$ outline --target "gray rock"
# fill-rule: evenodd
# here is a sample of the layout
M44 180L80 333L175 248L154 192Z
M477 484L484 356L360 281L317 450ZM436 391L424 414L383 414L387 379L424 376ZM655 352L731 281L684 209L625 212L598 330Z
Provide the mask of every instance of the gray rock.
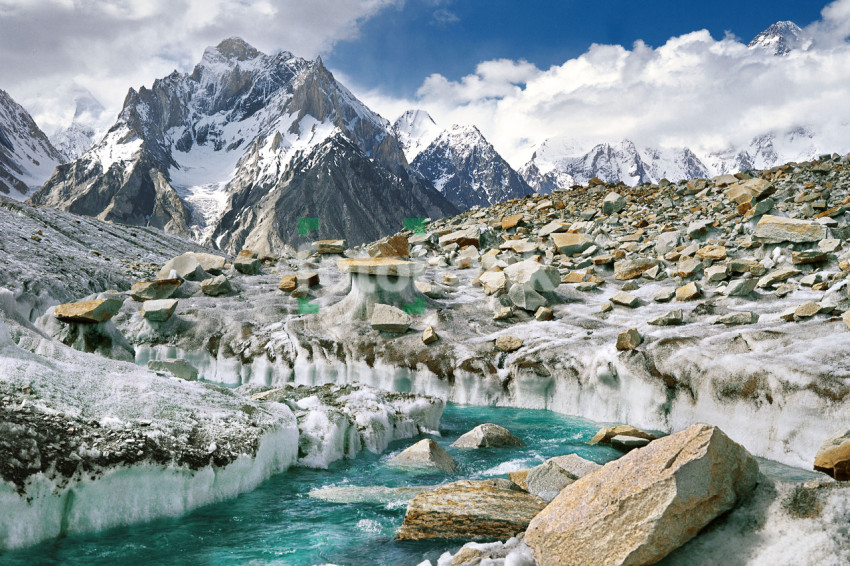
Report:
M209 275L205 272L200 263L193 253L187 253L174 258L165 263L158 273L157 279L171 279L173 274L182 279L193 281L203 281Z
M611 438L610 443L612 447L620 450L627 451L637 448L640 448L649 444L650 440L643 438L624 435L618 435Z
M551 458L547 461L553 463L560 467L574 479L579 479L602 468L601 465L581 457L576 454L568 454Z
M603 199L602 208L603 214L608 215L618 212L625 208L626 202L622 196L615 192L611 192Z
M647 323L651 325L664 326L678 325L683 323L683 312L680 308L649 320Z
M178 303L177 299L164 299L160 300L152 300L144 302L140 311L141 316L152 322L165 322L172 316Z
M137 301L166 299L172 296L177 289L181 284L180 279L164 279L152 281L144 281L135 283L130 290L130 294L133 299Z
M735 279L729 282L726 288L726 294L729 296L745 297L754 291L758 282L755 278L742 278L738 279Z
M477 426L457 439L451 446L455 448L468 448L473 449L487 447L504 447L525 446L524 442L510 433L506 428L492 423L486 423Z
M413 322L411 316L394 306L377 303L374 307L370 321L370 325L376 330L397 333L405 333Z
M526 478L526 484L528 492L539 497L547 502L551 501L560 493L562 489L576 481L574 477L561 467L553 462L549 461L535 467L530 470Z
M245 275L256 275L260 273L261 269L261 261L257 258L243 256L239 256L234 260L233 265L237 271Z
M232 286L228 278L224 275L218 275L218 276L202 281L200 286L203 294L210 296L217 296L232 292Z
M388 464L395 466L411 468L435 468L443 471L447 473L455 473L457 470L457 464L451 456L435 442L431 439L424 439L407 448L399 454L389 460Z

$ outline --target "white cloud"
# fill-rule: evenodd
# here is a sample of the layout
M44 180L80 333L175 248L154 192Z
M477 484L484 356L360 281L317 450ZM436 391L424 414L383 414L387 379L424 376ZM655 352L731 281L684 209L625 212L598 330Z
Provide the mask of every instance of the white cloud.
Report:
M426 108L440 124L475 123L503 155L515 166L520 166L531 156L531 145L553 136L565 136L592 143L630 138L640 144L687 145L697 150L714 149L729 143L745 143L757 134L804 125L812 126L842 151L850 149L846 134L850 118L850 59L850 0L839 0L824 8L821 20L805 30L816 38L809 48L780 58L762 50L750 49L731 35L716 41L704 30L672 38L656 49L639 41L629 49L620 46L592 45L583 55L543 71L524 61L496 60L479 64L474 73L453 82L438 74L427 77L413 100L400 101L373 91L363 94L364 100L392 120L403 107Z
M31 112L41 127L49 133L67 124L73 114L73 92L80 87L88 89L109 109L107 115L114 119L129 88L147 85L175 70L190 71L207 46L216 44L226 37L239 36L266 53L283 48L303 57L312 58L331 49L336 41L357 37L359 24L385 7L402 0L145 0L0 0L0 86Z

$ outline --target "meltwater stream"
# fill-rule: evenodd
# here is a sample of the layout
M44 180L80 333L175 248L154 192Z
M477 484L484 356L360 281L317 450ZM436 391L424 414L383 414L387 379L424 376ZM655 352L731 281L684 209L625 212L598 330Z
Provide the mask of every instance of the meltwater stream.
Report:
M593 422L543 410L449 405L443 415L440 437L434 439L456 459L461 470L456 474L406 472L386 465L386 460L418 439L394 442L384 455L364 453L352 460L336 462L327 471L295 468L271 478L257 489L232 500L204 507L184 516L61 539L0 556L3 565L62 564L86 565L99 564L182 564L266 564L309 565L331 563L342 565L415 565L427 558L435 562L444 550L456 551L463 542L398 542L393 539L406 511L405 499L368 503L334 503L307 495L313 490L331 487L362 486L427 486L460 479L504 478L508 472L536 465L553 456L574 453L603 464L621 455L611 448L585 445L599 427ZM526 442L527 447L472 450L458 450L448 446L462 434L484 421L501 424Z

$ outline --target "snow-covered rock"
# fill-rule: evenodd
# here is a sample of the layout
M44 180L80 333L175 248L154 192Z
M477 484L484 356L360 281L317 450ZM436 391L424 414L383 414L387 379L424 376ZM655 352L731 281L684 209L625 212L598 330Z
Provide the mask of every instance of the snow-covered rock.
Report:
M12 99L10 95L0 89L0 194L17 200L24 200L50 177L57 165L64 161L62 154L53 146L45 134L41 131L27 111Z

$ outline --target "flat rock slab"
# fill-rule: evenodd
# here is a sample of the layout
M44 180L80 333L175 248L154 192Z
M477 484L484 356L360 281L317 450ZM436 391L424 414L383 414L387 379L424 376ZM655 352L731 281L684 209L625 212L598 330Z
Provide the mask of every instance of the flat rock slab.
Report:
M336 240L323 240L312 242L312 249L320 254L340 254L344 253L347 247L347 242L343 239Z
M529 525L525 538L539 566L597 565L602 566L653 564L689 540L717 516L731 509L756 486L759 471L757 462L744 448L732 441L718 428L698 423L681 432L656 440L646 447L635 450L566 487Z
M588 443L589 445L604 444L610 444L611 439L617 436L623 435L650 440L657 438L652 434L630 425L619 425L614 427L604 427L598 431Z
M426 270L424 264L391 258L352 258L337 261L338 269L344 273L355 273L373 275L412 277L420 275Z
M109 298L58 305L54 311L54 316L59 320L66 323L71 322L98 323L107 321L113 317L121 308L123 301L116 298Z
M409 447L388 461L389 465L411 468L433 468L441 470L448 473L453 473L457 471L457 465L453 458L441 447L431 439L424 439Z
M176 309L178 302L176 299L165 299L161 300L152 300L144 302L139 313L146 319L153 322L165 322L172 316Z
M481 481L457 481L420 494L410 502L402 525L397 536L397 540L452 539L507 539L525 530L532 518L545 508L547 502L521 490L509 480L492 479Z
M488 447L507 447L526 446L522 440L511 434L509 430L499 425L491 423L485 423L479 425L456 440L451 446L455 448L467 448L472 449Z
M208 278L208 274L203 268L200 262L194 253L187 253L176 257L165 263L158 273L157 279L171 279L175 275L181 279L195 281L201 281Z
M827 228L817 222L768 215L764 215L757 225L753 234L753 238L766 243L774 243L791 242L796 243L817 242L827 237Z
M548 461L540 465L530 469L525 479L526 489L529 493L535 495L548 502L553 500L565 487L573 483L576 479L564 469L550 461Z
M150 281L137 282L131 287L130 294L134 300L140 301L166 299L172 296L173 294L181 284L181 279L165 279Z

